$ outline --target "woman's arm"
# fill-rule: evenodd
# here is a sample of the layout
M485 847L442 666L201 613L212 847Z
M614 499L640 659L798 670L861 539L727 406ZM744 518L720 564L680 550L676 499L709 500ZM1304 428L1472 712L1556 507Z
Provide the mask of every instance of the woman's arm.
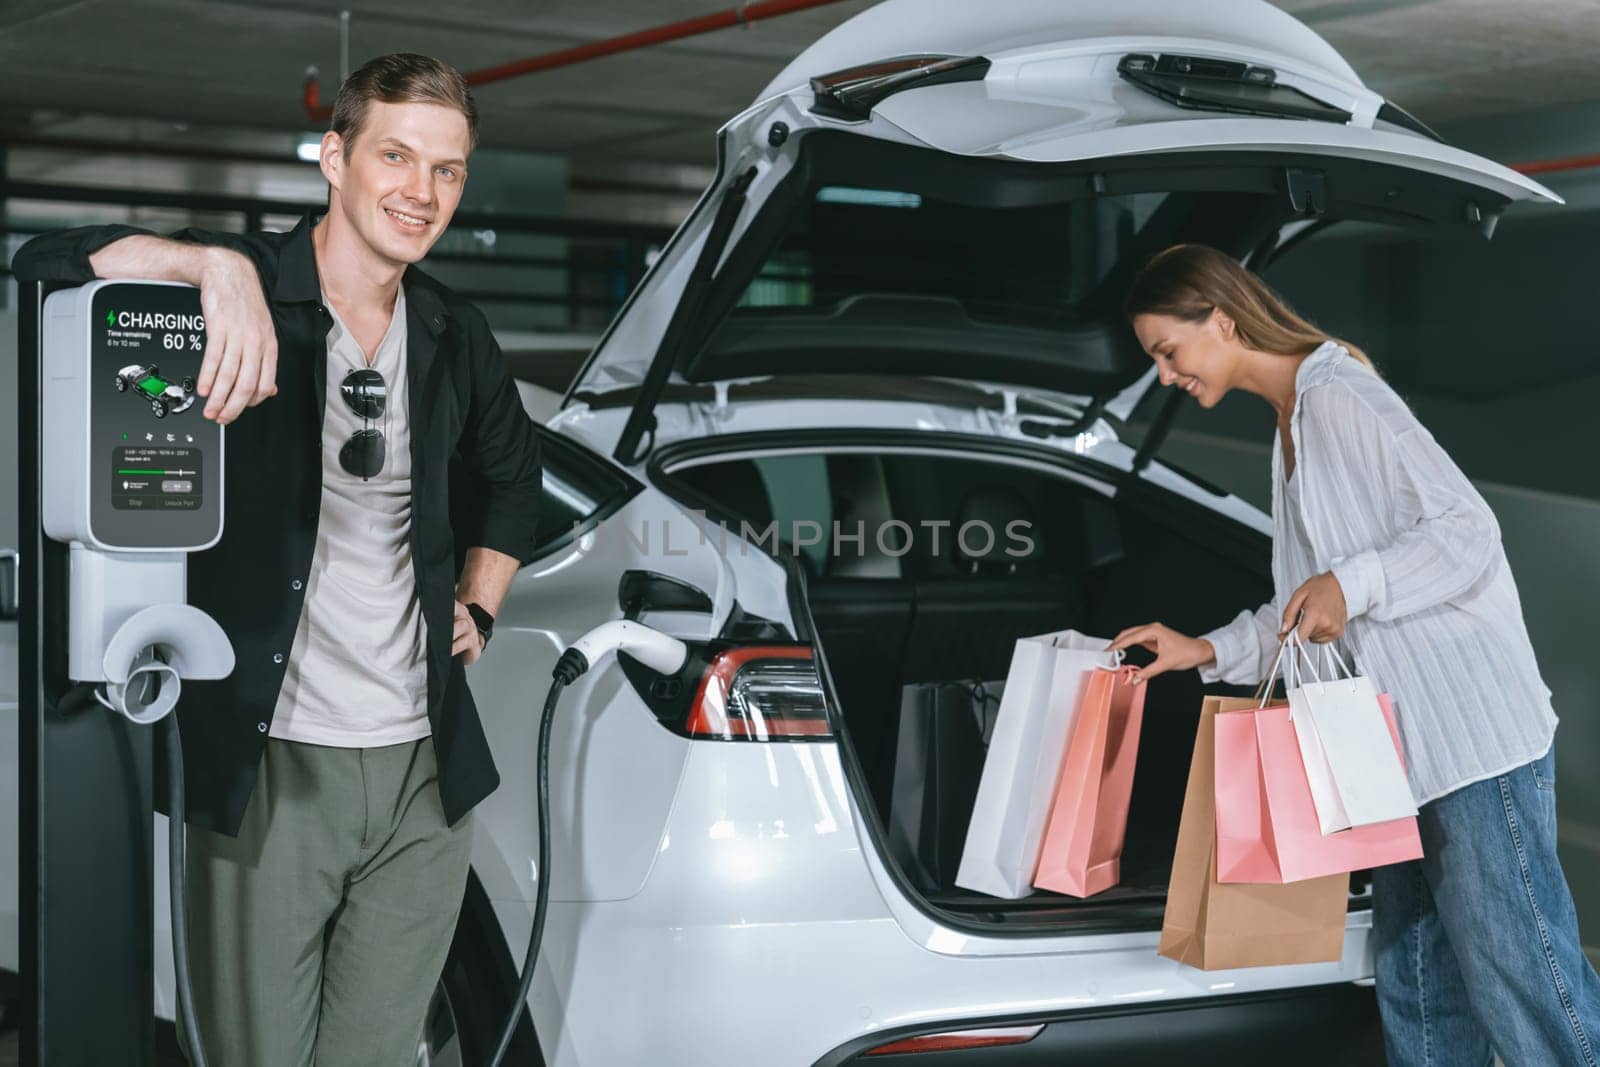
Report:
M1215 652L1215 660L1199 668L1201 682L1208 684L1219 682L1236 685L1255 685L1264 677L1279 644L1280 613L1275 599L1252 611L1241 611L1230 623L1202 635L1202 639L1210 642Z
M1153 661L1134 672L1133 681L1137 684L1171 670L1198 668L1203 682L1224 681L1233 684L1254 684L1260 680L1254 673L1257 665L1269 662L1277 647L1277 637L1271 620L1275 615L1275 603L1269 603L1254 611L1244 610L1232 622L1197 638L1192 638L1157 622L1125 629L1108 644L1107 651L1139 645L1155 653Z

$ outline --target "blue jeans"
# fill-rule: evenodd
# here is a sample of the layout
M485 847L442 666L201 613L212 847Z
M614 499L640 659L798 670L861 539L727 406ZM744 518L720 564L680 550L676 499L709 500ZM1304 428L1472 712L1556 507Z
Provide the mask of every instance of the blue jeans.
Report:
M1600 980L1582 952L1574 904L1557 856L1553 747L1543 757L1501 776L1473 783L1423 806L1418 815L1424 858L1375 870L1373 886L1376 988L1390 1066L1481 1067L1498 1055L1507 1067L1547 1067L1600 1064Z

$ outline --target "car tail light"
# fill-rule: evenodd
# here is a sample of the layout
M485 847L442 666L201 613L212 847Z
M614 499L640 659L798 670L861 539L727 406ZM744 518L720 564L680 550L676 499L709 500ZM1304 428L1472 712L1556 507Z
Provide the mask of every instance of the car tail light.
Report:
M976 1049L1025 1044L1037 1036L1044 1028L1043 1023L1025 1026L997 1027L954 1031L908 1038L875 1047L867 1052L867 1056Z
M690 737L739 741L818 740L832 738L823 694L809 645L755 645L724 648L711 658L696 691L685 728Z

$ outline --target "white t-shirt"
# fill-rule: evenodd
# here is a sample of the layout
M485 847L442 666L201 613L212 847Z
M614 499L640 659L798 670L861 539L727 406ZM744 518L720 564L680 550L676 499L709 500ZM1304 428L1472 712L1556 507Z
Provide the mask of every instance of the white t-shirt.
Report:
M397 293L392 319L370 365L383 377L387 390L384 414L368 421L351 411L340 395L341 384L350 371L368 366L363 350L324 298L334 320L328 334L325 408L322 435L323 484L318 532L303 607L270 730L271 737L336 747L377 747L425 738L432 732L427 718L426 629L416 591L411 542L411 464L408 411L406 302L403 287ZM357 431L370 427L383 431L386 458L377 476L364 480L345 471L338 460L341 448Z

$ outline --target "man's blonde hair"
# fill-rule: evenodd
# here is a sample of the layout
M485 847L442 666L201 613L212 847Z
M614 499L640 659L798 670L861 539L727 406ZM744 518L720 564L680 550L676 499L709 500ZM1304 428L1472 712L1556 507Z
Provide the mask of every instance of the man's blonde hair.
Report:
M468 125L470 153L477 143L478 113L474 100L461 74L452 66L435 58L414 53L395 53L374 58L350 74L340 87L333 106L331 130L340 135L347 155L364 124L371 101L390 103L421 102L454 108L464 114Z

